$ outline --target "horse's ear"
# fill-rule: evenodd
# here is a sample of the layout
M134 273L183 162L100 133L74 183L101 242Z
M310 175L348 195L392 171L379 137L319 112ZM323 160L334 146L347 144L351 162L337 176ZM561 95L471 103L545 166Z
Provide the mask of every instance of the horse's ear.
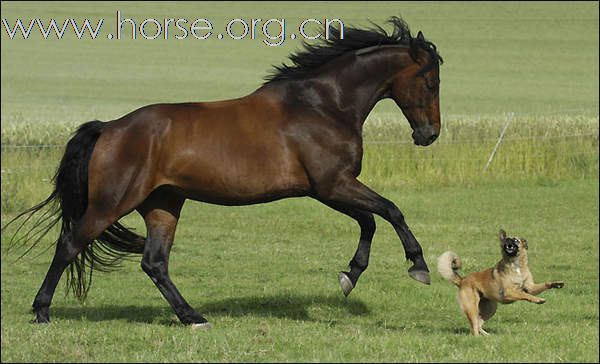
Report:
M414 61L418 63L418 47L419 47L416 43L414 39L411 38L409 42L409 48L408 52L410 56Z
M411 38L409 43L410 47L409 50L409 54L414 61L418 63L419 62L418 55L418 48L423 46L422 45L422 44L425 40L423 33L419 31L416 38Z

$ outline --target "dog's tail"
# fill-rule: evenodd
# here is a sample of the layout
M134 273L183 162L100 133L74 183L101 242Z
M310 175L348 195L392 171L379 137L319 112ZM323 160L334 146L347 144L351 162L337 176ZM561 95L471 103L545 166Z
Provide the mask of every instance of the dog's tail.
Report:
M457 286L461 286L460 285L462 278L457 272L461 267L461 261L458 255L451 251L447 251L441 255L438 259L438 271L442 277L450 281Z

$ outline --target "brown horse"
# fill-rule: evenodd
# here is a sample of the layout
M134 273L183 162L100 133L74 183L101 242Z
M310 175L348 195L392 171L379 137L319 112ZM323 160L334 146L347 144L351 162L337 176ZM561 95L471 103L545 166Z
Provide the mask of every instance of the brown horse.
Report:
M420 31L414 39L404 20L394 17L389 20L395 28L389 35L380 26L369 30L349 28L344 33L332 28L333 38L316 45L306 45L304 50L291 56L292 66L280 65L260 88L245 97L217 102L148 105L110 122L93 121L82 125L69 142L54 179L55 189L46 200L20 214L26 220L47 205L51 208L42 217L36 234L26 234L25 239L37 238L34 244L55 224L61 221L62 227L52 263L33 304L37 323L49 323L49 308L55 289L64 270L70 266L69 282L78 298L85 298L93 269L108 269L128 253L144 254L140 264L172 307L183 325L209 326L207 320L190 307L170 279L168 272L169 254L181 209L186 199L222 205L242 205L262 203L289 197L309 196L356 220L361 228L360 240L348 272L340 272L339 279L344 294L348 295L367 266L375 224L373 213L392 223L401 240L407 257L413 262L408 275L429 285L429 272L420 247L396 205L357 180L362 164L362 126L374 105L383 98L392 98L400 108L413 129L414 144L426 146L435 141L440 132L439 87L439 67L442 61L433 44L425 39ZM139 237L117 221L134 210L141 214L147 227L147 238Z

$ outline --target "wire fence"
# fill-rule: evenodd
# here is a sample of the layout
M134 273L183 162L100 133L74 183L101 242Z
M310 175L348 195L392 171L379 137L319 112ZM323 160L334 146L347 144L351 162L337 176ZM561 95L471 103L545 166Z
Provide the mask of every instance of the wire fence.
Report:
M597 133L579 133L577 134L559 135L538 137L540 136L524 136L503 138L504 141L508 142L515 141L538 140L554 140L593 137L599 138ZM48 149L63 148L66 146L66 142L64 145L58 144L28 144L24 145L10 144L2 144L0 148L8 150L13 149ZM497 142L498 138L483 138L481 139L446 140L437 141L436 144L473 144ZM407 140L366 140L362 143L369 145L402 144L410 145L415 144L411 141Z
M504 137L506 131L511 121L515 117L515 113L504 113L504 118L505 122L499 137L495 138L482 138L437 140L436 145L482 144L489 143L496 143L490 155L481 155L480 157L450 158L439 156L423 157L393 158L396 160L414 160L418 161L439 160L478 161L483 163L487 161L483 170L485 171L489 165L493 162L494 156L500 144L505 143L531 141L551 141L554 143L570 143L572 139L589 139L597 141L599 136L597 132L585 133L578 133L558 135L516 136ZM31 150L54 149L65 149L66 144L0 144L1 150ZM18 171L37 170L55 170L57 165L40 164L35 165L3 167L1 171L3 177L7 175ZM393 140L389 139L379 140L375 137L370 137L366 135L363 145L410 145L414 144L412 140ZM571 156L578 156L598 154L597 148L595 151L583 152L579 151L568 154ZM539 159L547 157L546 156L530 156L527 158ZM520 117L528 114L518 113L519 118ZM459 118L461 115L453 115L454 118Z
M66 143L65 145L53 144L50 145L40 144L18 145L12 144L3 144L2 146L1 144L1 149L45 149L58 148L62 148L66 146Z

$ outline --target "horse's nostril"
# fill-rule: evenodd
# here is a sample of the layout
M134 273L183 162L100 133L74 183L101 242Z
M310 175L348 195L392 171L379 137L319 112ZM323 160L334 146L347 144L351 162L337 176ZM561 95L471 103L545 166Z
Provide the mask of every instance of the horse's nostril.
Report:
M428 141L430 142L428 143L432 143L437 139L438 135L439 134L432 134Z

